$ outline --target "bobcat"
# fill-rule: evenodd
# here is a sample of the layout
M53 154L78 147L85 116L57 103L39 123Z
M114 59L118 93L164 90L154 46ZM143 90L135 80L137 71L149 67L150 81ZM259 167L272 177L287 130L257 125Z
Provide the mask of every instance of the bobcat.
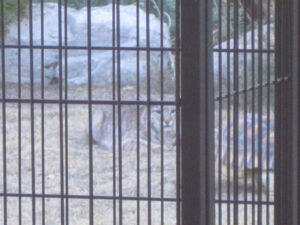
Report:
M148 145L148 140L151 144L152 148L161 148L161 144L163 141L163 145L166 150L172 149L176 144L176 106L171 106L151 105L150 108L145 105L122 105L119 112L118 106L109 106L101 105L103 106L98 106L93 110L92 131L92 137L94 142L105 149L112 149L114 143L117 149L119 142L119 132L121 131L122 148L128 149L128 144L137 145L138 135L139 137L140 144ZM150 110L150 124L148 124L148 107ZM152 131L148 136L148 130ZM119 125L119 114L121 119ZM113 142L113 137L115 137L115 142ZM121 129L118 128L120 124ZM162 129L163 131L163 137L162 134Z

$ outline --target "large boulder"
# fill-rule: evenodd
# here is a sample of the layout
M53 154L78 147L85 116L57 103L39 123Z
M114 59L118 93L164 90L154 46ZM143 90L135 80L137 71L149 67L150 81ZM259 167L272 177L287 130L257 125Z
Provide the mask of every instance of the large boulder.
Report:
M270 25L263 25L262 30L262 37L260 38L258 29L251 30L246 33L245 38L243 33L240 35L238 41L238 46L239 52L237 61L238 63L240 84L242 88L243 84L243 78L246 70L249 84L250 85L251 77L253 73L257 76L259 63L261 62L262 67L263 71L264 80L266 79L268 68L268 59L266 53L270 52L270 73L274 78L274 54L273 54L275 46L275 34L274 25L272 24ZM215 81L217 84L220 76L221 76L224 83L227 83L227 78L228 72L230 73L231 83L233 85L233 74L235 62L235 57L234 50L235 40L231 39L213 47L216 51L213 54ZM262 54L262 61L259 60L259 53L261 50ZM254 64L254 71L253 71L252 67ZM270 36L268 35L270 28Z
M88 41L87 8L83 8L79 10L71 8L67 8L66 12L67 24L67 43L65 43L65 8L61 6L61 43L59 43L59 12L58 5L53 3L46 3L43 10L44 28L44 34L41 33L41 4L33 4L33 11L32 15L33 27L32 41L34 46L33 55L33 68L34 82L41 82L41 71L44 70L45 82L50 82L59 78L60 65L62 66L62 75L65 75L65 51L62 47L62 59L60 64L59 50L59 44L70 47L67 52L67 75L69 84L86 84L88 81ZM112 81L113 73L113 24L112 5L108 5L103 7L91 7L91 45L98 48L92 50L91 59L91 73L93 81L108 83ZM124 6L120 5L120 45L122 49L120 52L120 63L121 79L122 85L135 83L137 78L137 51L135 50L137 43L136 6ZM30 33L29 14L21 20L21 31L20 44L25 47L21 49L21 78L23 83L28 83L30 80L30 49L25 46L30 46ZM152 79L159 79L161 71L161 58L163 58L165 79L172 80L173 74L172 63L172 56L169 51L151 51L150 56L150 72ZM146 14L141 8L139 11L140 18L139 23L139 46L144 49L140 52L139 67L140 79L146 78L147 74L147 54L145 50L147 46L147 37ZM18 48L6 48L5 54L6 68L6 78L7 82L18 82ZM160 21L154 15L150 15L150 25L149 29L150 47L161 48L161 42ZM5 45L18 45L18 22L13 22L7 28L5 39ZM164 49L171 46L170 36L168 27L164 23L164 34L163 32ZM41 46L45 45L44 56L44 65L42 69ZM115 50L115 73L117 78L117 52ZM117 44L117 35L116 37L115 47Z

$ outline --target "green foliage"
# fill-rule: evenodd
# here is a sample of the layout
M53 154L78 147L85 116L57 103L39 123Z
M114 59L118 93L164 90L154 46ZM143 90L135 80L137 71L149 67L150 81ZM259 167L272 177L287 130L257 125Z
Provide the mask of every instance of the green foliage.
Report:
M160 0L149 0L150 12L160 19L161 17L161 13L163 10L163 19L169 26L171 34L172 39L174 39L176 30L175 23L176 18L175 5L175 0L164 0L162 6L162 1ZM146 8L147 0L119 0L120 4L125 5L130 5L134 4L135 5L139 4L139 5L142 9L146 10ZM77 8L81 8L86 6L86 0L68 0L68 5L71 7ZM114 2L111 0L91 0L91 5L94 6L100 6L108 4L112 4ZM115 0L115 3L117 3L117 0Z
M61 0L61 2L64 6L66 2L68 6L69 7L79 9L87 6L87 0L65 0L67 1ZM111 0L91 0L91 5L94 6L102 6L108 4L112 2ZM58 3L59 0L44 0L44 2L51 2ZM34 3L41 3L41 0L33 0Z
M174 39L176 30L175 22L176 18L175 7L175 0L164 0L162 5L160 0L149 0L150 9L150 13L155 14L160 20L161 16L162 7L163 7L163 19L169 26L171 34L172 39ZM4 22L5 26L14 20L16 20L18 16L18 12L20 12L22 17L26 11L28 4L28 0L3 0L4 10ZM63 5L67 4L68 7L79 9L87 6L87 0L60 0ZM120 4L125 5L129 5L133 4L136 5L138 1L141 8L145 10L146 8L147 0L119 0ZM91 6L102 6L113 3L113 0L91 0ZM58 3L59 0L44 0L44 2L51 2ZM41 0L32 0L33 3L41 3ZM119 1L115 0L115 4Z
M234 30L234 0L212 0L213 4L213 12L212 16L213 24L213 41L214 45L232 38ZM159 18L161 18L161 13L163 10L163 21L169 25L172 40L175 40L176 30L176 15L175 0L163 0L163 6L161 5L162 0L149 0L150 6L150 13L154 14ZM239 13L238 17L239 29L239 33L241 33L245 30L251 30L251 23L252 21L256 27L257 23L257 5L254 10L251 6L251 1L254 1L254 6L258 0L239 0ZM28 4L28 0L7 0L3 0L4 8L4 21L5 25L17 18L18 8L18 1L20 2L20 11L23 15ZM87 6L87 0L60 0L62 4L67 3L68 7L76 8L79 9ZM141 8L146 9L147 0L119 0L121 5L139 4ZM113 0L91 0L91 6L101 6L113 3ZM263 0L264 14L263 12L264 21L267 21L266 15L267 9L266 0ZM274 13L274 0L270 0L270 11L273 16ZM59 0L44 0L44 2L58 2ZM31 0L35 3L41 3L41 0ZM222 29L220 29L219 24L221 18ZM270 18L273 23L274 16ZM246 8L246 18L244 11ZM221 40L218 39L221 34ZM114 0L116 4L118 0Z
M170 30L169 29L171 36L173 46L175 43L174 44L176 33L176 13L175 0L164 0L162 5L160 0L149 0L150 2L150 12L160 19L163 18L163 21L168 25ZM141 8L146 9L146 0L140 0L140 4ZM161 16L161 13L163 13L163 16Z
M18 17L18 13L20 12L21 16L23 16L26 10L28 4L28 0L20 0L18 3L18 0L3 0L3 8L4 14L3 16L4 20L4 24L5 26L11 22ZM2 16L1 17L2 19Z
M239 34L242 35L246 31L250 31L253 25L255 30L258 26L259 18L259 12L261 9L262 15L262 23L266 25L269 21L272 25L274 23L275 7L275 0L262 0L262 9L260 6L260 1L256 0L238 0L238 8L239 6L238 14L238 18L237 22L238 24ZM216 45L219 43L233 38L234 32L235 19L234 10L235 10L234 5L234 0L213 0L213 11L212 15L213 29L213 44ZM270 12L270 17L268 17L268 12ZM221 21L221 26L219 25ZM219 38L221 35L221 40Z

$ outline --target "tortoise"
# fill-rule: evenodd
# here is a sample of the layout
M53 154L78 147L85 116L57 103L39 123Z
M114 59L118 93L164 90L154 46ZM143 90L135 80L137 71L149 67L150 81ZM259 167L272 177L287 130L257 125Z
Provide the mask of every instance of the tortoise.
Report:
M257 182L258 175L262 173L263 179L263 186L266 188L265 175L268 174L273 176L274 166L274 116L271 112L269 116L265 115L260 116L255 113L246 113L240 112L238 115L238 149L237 153L238 159L238 164L237 166L238 170L239 188L243 187L245 179L245 174L247 174L247 179L255 175L255 182ZM218 172L220 172L222 176L222 182L226 182L228 179L228 168L230 172L230 180L233 181L234 157L234 122L232 116L230 117L230 121L227 120L227 112L222 111L222 123L216 122L215 131L215 152L216 178L217 183L218 181ZM251 179L247 181L248 185L252 186L253 181ZM259 167L259 157L261 160L261 167ZM261 124L259 127L259 120L261 117ZM258 132L261 128L261 136ZM259 143L260 135L262 140ZM219 162L221 162L221 167L219 166ZM216 115L216 119L218 119L218 115ZM248 173L244 173L246 169Z

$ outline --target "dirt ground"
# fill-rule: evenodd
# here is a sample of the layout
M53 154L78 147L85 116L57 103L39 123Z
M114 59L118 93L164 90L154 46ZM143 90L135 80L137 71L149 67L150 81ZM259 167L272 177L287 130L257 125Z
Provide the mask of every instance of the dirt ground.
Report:
M76 225L82 225L89 224L89 145L87 132L88 116L88 104L68 104L67 111L64 104L60 113L59 104L47 104L35 103L32 109L30 102L22 103L20 106L12 100L6 104L6 167L7 175L6 180L7 190L12 196L8 197L8 225L18 224L19 214L19 199L16 194L20 191L19 180L21 176L21 193L25 194L21 201L23 225L32 224L32 199L30 195L32 191L32 177L34 172L34 183L35 193L41 195L44 188L45 198L45 222L49 225L60 224L61 202L57 196L61 194L61 171L60 154L63 149L64 194L84 196L80 199L72 198L64 201L64 215L68 217L69 224ZM113 195L113 186L117 187L114 195L118 196L119 178L118 152L116 150L115 161L115 183L114 178L114 158L113 150L101 149L97 144L93 144L93 187L94 195L104 197L94 201L94 225L106 225L113 224L113 201L105 198ZM161 181L163 176L164 198L176 198L176 152L174 148L164 150L163 175L161 171L161 152L158 146L151 148L151 194L153 198L161 198ZM135 198L138 192L137 177L137 152L135 147L123 149L122 158L122 196ZM148 198L148 155L147 146L141 142L140 150L139 191L142 198ZM128 199L123 201L123 224L133 225L137 223L137 201ZM176 204L172 201L165 201L164 206L164 225L176 225ZM68 87L68 100L87 100L88 94L87 86ZM112 93L110 89L104 86L96 86L92 88L93 98L107 100L111 99ZM161 201L153 201L151 209L152 213L152 224L161 224ZM44 91L45 99L59 100L59 90L58 85L47 85ZM18 86L9 83L6 87L6 99L18 99ZM42 196L35 198L36 208L36 224L42 224ZM148 210L147 201L143 200L140 204L140 224L147 224L147 216ZM124 99L134 100L135 87L124 87L121 92ZM3 193L4 182L3 171L3 154L0 154L0 193ZM22 85L21 95L23 99L30 99L30 86ZM255 210L249 205L247 213L247 224L252 224L252 215ZM227 211L227 205L222 204L222 224L226 223ZM35 99L41 99L41 87L36 85L34 89ZM0 136L3 137L3 112L1 107L0 113L1 121ZM244 218L244 208L240 207L240 213L241 225ZM269 209L271 220L269 224L273 224L273 207ZM0 199L0 212L4 212L2 195ZM267 208L263 206L264 225L267 221L265 217ZM120 202L116 201L116 215L118 216ZM66 171L68 175L68 185L66 188ZM1 138L0 146L3 150L3 138ZM32 169L32 160L34 156L34 171ZM232 218L233 207L229 210ZM217 204L216 216L219 216ZM19 127L22 135L19 137ZM66 168L66 156L68 159ZM0 224L4 224L2 218ZM44 106L44 113L41 112ZM216 224L221 224L218 220Z

